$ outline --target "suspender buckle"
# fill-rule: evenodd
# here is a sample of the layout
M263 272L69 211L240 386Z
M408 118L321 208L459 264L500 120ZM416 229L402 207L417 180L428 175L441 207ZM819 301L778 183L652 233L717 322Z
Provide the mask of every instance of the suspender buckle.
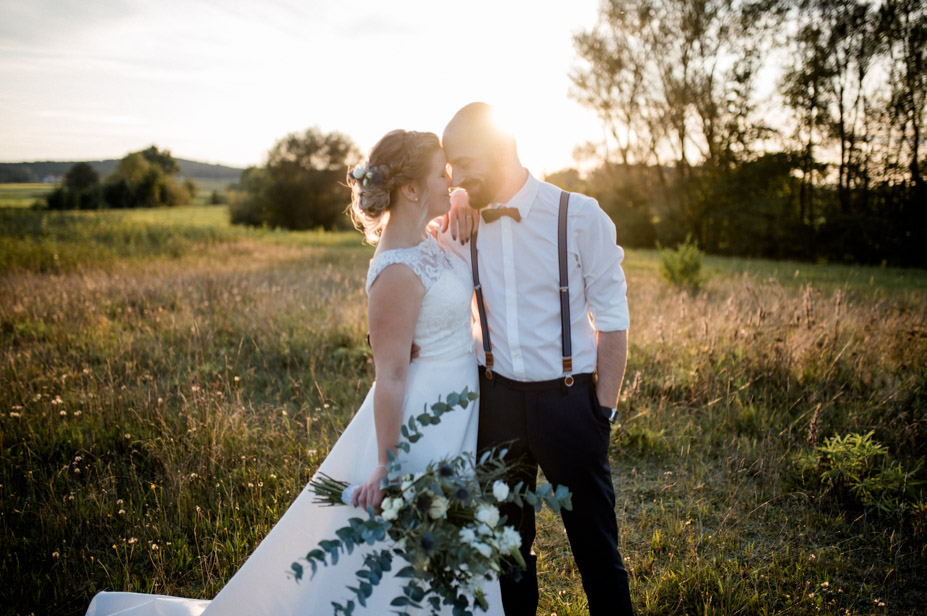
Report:
M492 352L490 351L486 351L485 354L485 365L487 369L491 369L494 365Z
M563 384L567 387L572 387L575 381L573 376L568 374L564 377Z

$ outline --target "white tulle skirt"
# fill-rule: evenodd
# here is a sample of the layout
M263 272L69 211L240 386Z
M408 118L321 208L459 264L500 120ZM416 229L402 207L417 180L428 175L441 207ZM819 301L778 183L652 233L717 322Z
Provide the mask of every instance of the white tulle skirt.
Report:
M360 549L341 557L336 567L322 567L312 579L307 575L298 583L293 577L289 566L317 546L320 540L334 538L334 532L352 517L365 517L365 513L357 508L324 506L312 503L314 495L305 488L246 562L212 601L133 593L102 592L95 596L86 613L91 616L244 616L329 615L333 613L332 602L345 603L354 596L346 587L356 585L355 572L361 568L366 550ZM412 362L408 376L404 409L404 420L451 392L459 392L465 387L478 392L476 361L471 353L442 359L419 359ZM372 387L362 405L319 469L325 474L354 483L365 481L377 465L377 446L373 412L373 391ZM442 416L441 424L423 428L423 435L403 461L403 471L423 470L430 461L467 451L475 453L478 416L478 402ZM357 607L354 614L383 616L394 611L388 603L401 592L402 580L387 576L376 587L365 608ZM484 587L490 606L488 614L503 614L497 581ZM403 566L401 561L394 560L394 572Z

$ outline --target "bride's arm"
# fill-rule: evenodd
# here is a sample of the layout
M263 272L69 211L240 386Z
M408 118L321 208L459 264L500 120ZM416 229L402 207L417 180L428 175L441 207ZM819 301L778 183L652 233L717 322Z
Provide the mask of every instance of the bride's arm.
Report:
M392 450L395 454L395 444L399 441L402 418L402 410L409 364L409 351L425 291L424 287L412 270L399 264L386 267L371 286L368 297L368 322L375 367L376 381L374 396L374 413L378 451L378 466L368 480L355 492L354 504L365 508L369 505L378 508L384 496L380 486L381 480L386 477L387 451Z

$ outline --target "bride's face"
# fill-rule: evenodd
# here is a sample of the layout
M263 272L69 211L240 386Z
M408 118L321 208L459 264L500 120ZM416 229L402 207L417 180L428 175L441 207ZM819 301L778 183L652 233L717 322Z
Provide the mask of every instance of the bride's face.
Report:
M427 203L429 220L443 215L449 211L450 207L449 193L450 189L450 177L447 170L447 160L443 150L437 150L433 156L430 171L424 183L428 192Z

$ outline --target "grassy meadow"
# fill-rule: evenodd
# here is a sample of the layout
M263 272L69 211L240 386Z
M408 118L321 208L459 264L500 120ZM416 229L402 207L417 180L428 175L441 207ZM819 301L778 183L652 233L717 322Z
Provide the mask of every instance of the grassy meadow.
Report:
M131 590L209 599L222 587L299 492L330 449L372 381L362 286L371 250L358 233L278 232L230 227L222 207L56 213L0 207L0 530L0 612L9 615L80 615L99 590ZM923 494L927 445L927 272L706 258L707 282L699 294L673 288L660 280L658 252L632 250L625 257L632 317L630 362L611 452L622 552L631 573L631 590L638 614L923 614L927 608L927 500ZM561 524L545 510L537 543L542 593L540 614L579 615L587 609Z

